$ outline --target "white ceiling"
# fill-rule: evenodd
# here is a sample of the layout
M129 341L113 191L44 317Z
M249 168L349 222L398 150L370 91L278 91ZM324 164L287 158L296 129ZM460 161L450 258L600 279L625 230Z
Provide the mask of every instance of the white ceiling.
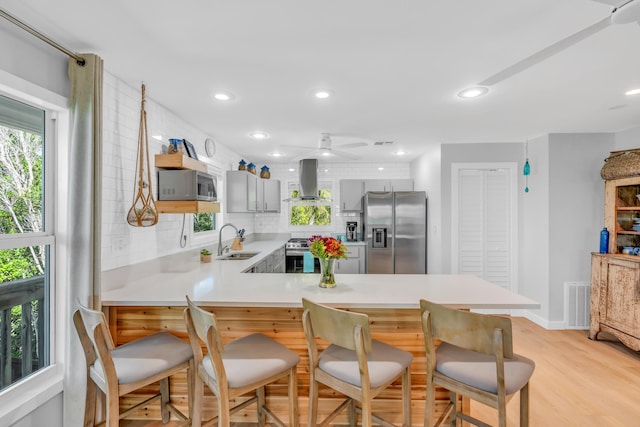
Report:
M457 99L456 92L478 83L543 48L610 15L615 0L428 0L335 0L313 1L287 0L194 0L181 2L166 0L64 0L0 0L1 7L71 50L96 53L104 59L106 70L137 88L143 80L149 96L218 141L251 160L277 162L266 155L279 150L290 158L306 151L283 149L280 145L300 145L315 149L321 132L332 132L334 146L363 140L371 146L346 150L368 161L405 161L419 156L431 144L470 142L520 142L551 132L615 132L640 125L640 95L628 97L623 92L640 86L640 25L612 25L544 61L491 87L487 96L471 100ZM231 91L237 98L225 104L212 99L215 91ZM313 90L327 87L335 96L323 101L312 97ZM272 135L268 140L254 141L247 133L260 129ZM399 148L410 152L403 159L390 154ZM394 141L382 147L370 145L376 141Z

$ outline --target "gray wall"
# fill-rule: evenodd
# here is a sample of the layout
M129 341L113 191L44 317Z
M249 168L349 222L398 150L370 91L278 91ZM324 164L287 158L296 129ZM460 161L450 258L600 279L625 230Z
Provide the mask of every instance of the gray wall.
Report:
M62 393L58 394L23 418L11 425L11 427L40 427L44 426L49 427L61 427L63 426Z
M60 52L0 17L0 65L0 69L65 97L69 97L69 81L67 73L68 56Z
M549 251L549 306L548 321L564 321L564 282L590 282L590 253L599 251L599 234L604 222L604 183L600 176L600 171L606 158L614 145L614 134L550 134L549 139Z

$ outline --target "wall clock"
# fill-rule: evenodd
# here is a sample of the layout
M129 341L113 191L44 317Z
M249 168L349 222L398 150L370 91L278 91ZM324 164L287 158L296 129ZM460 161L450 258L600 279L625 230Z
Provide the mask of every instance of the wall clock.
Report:
M205 143L205 150L208 157L212 157L215 155L216 145L215 147L215 142L214 140L210 138L206 138Z

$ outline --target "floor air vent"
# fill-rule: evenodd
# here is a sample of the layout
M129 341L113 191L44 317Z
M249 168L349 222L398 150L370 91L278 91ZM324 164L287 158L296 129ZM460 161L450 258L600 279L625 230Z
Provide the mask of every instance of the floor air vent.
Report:
M566 329L589 329L589 324L590 318L589 314L590 304L590 284L583 282L565 282L565 309Z

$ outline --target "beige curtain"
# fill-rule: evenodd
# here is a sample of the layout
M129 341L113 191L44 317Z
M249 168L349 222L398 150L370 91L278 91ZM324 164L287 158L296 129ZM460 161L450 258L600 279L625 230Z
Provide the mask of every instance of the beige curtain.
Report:
M67 314L64 385L64 426L82 426L84 416L85 384L84 355L72 322L72 316L79 302L85 305L100 309L100 279L101 181L103 60L94 54L82 54L85 65L79 65L74 58L70 58L68 69L70 81L70 126L69 179L68 190L69 198L68 213L68 255L67 272L68 284L58 284L67 287Z

